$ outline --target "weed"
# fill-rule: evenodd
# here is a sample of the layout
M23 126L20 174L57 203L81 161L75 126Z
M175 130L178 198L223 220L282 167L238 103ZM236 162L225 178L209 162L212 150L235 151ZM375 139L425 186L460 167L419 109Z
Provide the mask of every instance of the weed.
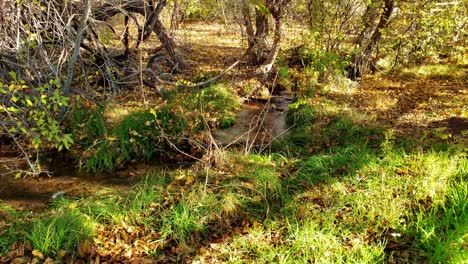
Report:
M103 138L107 133L107 129L103 115L105 108L103 105L94 109L89 109L83 105L78 105L72 112L70 116L70 127L76 128L73 132L74 137L85 149L91 145L92 145L95 139Z
M351 146L350 147L340 148L334 148L330 154L325 154L312 156L305 161L300 172L300 178L306 180L310 183L323 182L327 182L331 178L345 175L352 176L364 165L369 162L370 158L369 156L370 152L366 147Z
M157 155L171 155L173 145L183 148L189 145L189 139L205 127L206 123L212 126L228 127L235 123L235 116L240 107L239 100L225 84L216 84L201 90L185 91L186 97L174 92L167 95L168 100L166 104L151 109L137 110L120 118L119 122L106 123L104 119L104 108L87 112L84 107L77 108L72 117L72 122L86 129L75 132L75 137L80 138L79 142L85 154L78 157L83 168L88 171L111 171L133 159L140 160L148 160Z
M432 262L436 263L448 261L452 263L460 263L459 261L465 260L468 255L466 248L468 241L468 213L467 209L468 205L468 185L466 182L467 164L466 159L460 167L459 177L451 180L447 187L446 195L443 197L446 202L440 202L428 210L421 211L417 215L415 225L409 232L414 233L417 237L417 241L415 246L424 250Z
M230 87L225 84L218 84L212 85L202 90L195 95L200 99L196 107L198 109L202 109L205 115L210 115L210 119L209 117L208 120L212 125L219 126L223 128L231 126L235 123L235 118L237 113L240 109L240 102L238 97L233 92Z
M300 126L298 127L308 126L312 125L314 120L316 120L318 113L318 111L315 106L307 100L301 99L289 105L289 109L287 113L287 120L288 124L293 125Z

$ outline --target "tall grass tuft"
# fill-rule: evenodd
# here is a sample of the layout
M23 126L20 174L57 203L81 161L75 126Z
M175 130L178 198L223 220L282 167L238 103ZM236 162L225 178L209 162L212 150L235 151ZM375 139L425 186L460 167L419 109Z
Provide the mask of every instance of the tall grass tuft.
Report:
M71 210L69 211L59 211L54 215L45 219L36 219L32 224L25 238L30 241L33 248L40 251L46 255L51 256L58 253L61 250L71 253L75 252L77 246L84 241L91 240L93 235L93 226L90 220L76 210Z

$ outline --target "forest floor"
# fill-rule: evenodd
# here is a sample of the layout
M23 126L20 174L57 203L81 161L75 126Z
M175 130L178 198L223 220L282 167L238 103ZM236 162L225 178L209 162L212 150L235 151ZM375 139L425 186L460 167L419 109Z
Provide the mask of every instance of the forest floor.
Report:
M273 103L265 109L275 115L282 113L285 117L269 119L288 129L284 135L264 148L251 148L244 142L234 148L213 150L217 160L209 166L197 163L192 166L163 168L153 164L131 163L121 170L110 174L88 175L54 165L58 177L40 177L35 179L3 180L0 184L0 255L0 263L248 263L461 263L468 258L468 180L467 142L468 134L468 82L467 65L427 65L366 76L359 84L337 79L304 91L285 90L297 97L287 105L288 114ZM185 36L180 30L192 66L189 76L196 78L208 72L218 72L232 63L242 53L242 46L232 31L218 26L199 28L200 35L192 35L199 25L193 25ZM248 72L229 73L225 80L244 100L262 97L261 84ZM129 105L136 105L141 98L131 92L117 98ZM68 192L63 198L51 200L49 196L58 191ZM251 114L237 116L248 119L263 111L260 106ZM249 120L236 120L247 125Z

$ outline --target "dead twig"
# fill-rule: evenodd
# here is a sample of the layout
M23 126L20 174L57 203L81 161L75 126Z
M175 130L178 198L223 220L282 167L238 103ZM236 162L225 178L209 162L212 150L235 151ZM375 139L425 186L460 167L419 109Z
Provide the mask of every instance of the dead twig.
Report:
M231 65L218 75L203 82L198 83L194 84L183 84L176 82L166 81L162 79L152 70L148 68L143 70L145 72L150 73L155 80L162 84L163 84L180 87L183 88L200 88L205 87L214 82L222 77L228 72L237 66L240 62L240 60L237 60L236 62Z

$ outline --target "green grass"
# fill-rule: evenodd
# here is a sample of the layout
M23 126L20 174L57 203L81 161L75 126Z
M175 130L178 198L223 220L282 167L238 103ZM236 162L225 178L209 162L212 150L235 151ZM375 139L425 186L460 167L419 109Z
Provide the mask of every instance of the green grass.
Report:
M195 206L186 201L182 201L175 205L171 210L167 210L162 218L162 222L161 231L163 236L167 239L173 239L177 241L177 243L184 243L190 240L191 237L198 235L206 229L205 222L206 221L202 211L200 210L200 206Z
M95 225L109 230L109 234L123 226L139 230L140 234L157 233L160 240L148 240L148 243L163 243L159 247L146 251L153 256L160 256L166 247L188 246L193 258L197 248L209 243L212 234L223 234L229 230L246 225L212 248L206 249L214 259L229 263L360 263L409 262L458 263L466 257L467 203L467 167L466 154L457 148L448 151L422 150L409 152L396 146L390 135L375 149L349 141L323 152L299 157L296 161L277 155L253 155L243 156L233 153L228 155L230 169L203 171L180 170L168 173L153 173L125 194L103 191L91 197L78 199L59 199L51 208L51 217L33 218L26 235L12 236L8 241L2 240L5 246L15 238L30 240L33 247L52 257L61 249L76 253L77 244L98 234ZM7 234L15 234L20 227L15 226ZM205 190L205 176L209 176Z
M24 214L17 211L5 204L0 200L0 212L2 213L2 217L0 217L0 255L7 253L10 249L13 243L21 238L20 229L21 231L21 224L24 217Z
M242 263L462 263L468 258L467 185L468 166L465 141L461 138L436 138L430 141L420 138L398 138L392 131L375 125L365 116L340 105L329 99L302 98L291 104L287 119L293 128L269 153L243 154L233 150L225 155L223 164L213 168L180 169L168 172L154 171L126 193L103 190L91 196L73 199L60 199L38 217L26 217L8 209L15 223L0 232L0 250L7 252L9 245L18 239L30 241L34 248L54 257L58 251L63 249L75 254L79 242L94 238L98 248L118 248L124 230L137 230L125 245L152 257L205 262ZM223 116L235 114L237 98L230 96L229 87L219 84L200 91L182 91L187 99L160 109L155 114L148 111L137 111L125 117L118 123L96 132L104 141L92 142L99 156L110 155L92 167L115 167L120 156L124 161L154 155L154 149L142 149L154 144L160 130L156 129L155 120L159 120L165 131L172 131L176 134L202 130L205 125L203 118L212 126L223 126ZM91 126L99 127L98 117ZM176 93L167 100L177 100ZM19 230L30 230L25 235Z
M431 65L425 65L415 66L411 68L405 68L401 69L399 68L392 70L391 74L397 77L404 79L429 78L433 78L451 80L467 80L466 73L466 68L464 65L446 64L433 64Z
M48 256L55 255L60 251L64 250L68 253L72 253L77 252L77 248L82 242L91 240L93 235L93 223L87 218L76 210L71 210L67 211L66 209L58 212L53 216L42 219L37 219L32 222L30 228L25 235L25 239L31 242L32 247L37 250Z
M189 91L176 91L167 94L167 100L156 106L126 111L119 109L119 111L126 114L112 120L106 120L104 106L89 110L83 106L78 106L71 114L70 122L78 148L73 150L81 168L90 172L111 171L124 165L131 160L148 160L158 155L170 157L174 155L173 147L168 141L182 149L191 148L190 139L208 125L212 127L230 127L236 122L236 115L240 108L239 96L235 96L228 85L220 83L201 89L197 89Z
M413 262L429 261L435 263L449 260L455 263L466 256L466 183L461 181L461 175L466 175L466 155L461 153L451 154L434 151L407 153L389 145L388 141L380 152L372 152L368 149L345 148L331 156L327 154L317 154L300 163L301 169L289 176L293 182L283 181L282 203L270 205L282 207L276 211L273 207L268 220L223 244L216 252L223 261L234 263L254 262L260 263L382 263L390 260L403 261L401 254L408 257L406 261ZM394 250L394 244L403 247Z

